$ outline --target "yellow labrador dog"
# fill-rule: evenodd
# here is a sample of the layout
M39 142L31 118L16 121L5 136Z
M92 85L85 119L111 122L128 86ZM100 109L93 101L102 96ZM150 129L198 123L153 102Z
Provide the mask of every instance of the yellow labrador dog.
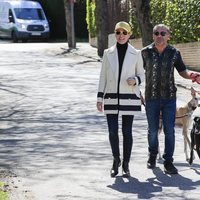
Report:
M197 92L192 86L191 88L191 94L192 98L185 106L179 107L176 108L176 118L175 125L181 127L182 127L182 132L184 140L184 152L186 157L186 161L190 162L189 161L188 150L188 145L191 150L191 143L188 137L188 130L192 120L191 121L192 115L195 109L199 106L198 99L196 96ZM162 129L162 118L160 121L159 135L161 133ZM160 147L159 150L159 159L161 159Z

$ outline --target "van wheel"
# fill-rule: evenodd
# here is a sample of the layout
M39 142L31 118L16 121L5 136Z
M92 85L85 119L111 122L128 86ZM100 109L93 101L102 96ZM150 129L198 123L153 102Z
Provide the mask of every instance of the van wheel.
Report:
M16 34L13 30L12 35L12 39L14 43L17 43L18 41L18 39Z

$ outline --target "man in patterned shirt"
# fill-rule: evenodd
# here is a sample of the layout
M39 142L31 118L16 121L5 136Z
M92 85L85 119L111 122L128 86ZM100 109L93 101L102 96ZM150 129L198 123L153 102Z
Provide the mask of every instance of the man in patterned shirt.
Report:
M170 30L166 25L162 24L157 24L153 29L153 38L154 42L148 46L142 49L142 55L144 64L146 85L145 86L145 93L146 113L148 124L148 142L149 158L147 162L147 167L153 169L156 165L156 159L158 152L158 134L160 113L162 116L162 121L164 129L165 139L165 145L163 157L164 161L164 169L165 173L172 174L177 174L178 170L174 167L173 162L173 158L175 143L175 132L174 128L175 124L176 106L176 93L177 89L175 85L174 76L174 67L182 77L186 79L190 79L194 82L200 83L200 75L187 70L185 65L182 59L180 52L172 46L167 43L170 38Z

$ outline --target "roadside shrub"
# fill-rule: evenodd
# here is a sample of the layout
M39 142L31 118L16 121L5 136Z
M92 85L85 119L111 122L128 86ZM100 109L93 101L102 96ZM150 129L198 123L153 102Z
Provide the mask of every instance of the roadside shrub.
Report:
M200 10L200 1L198 0L176 0L172 1L168 1L167 3L167 7L165 20L165 24L169 26L171 30L172 34L171 42L175 43L192 42L196 41L200 41L200 14L199 16Z
M135 7L134 9L132 5L131 4L129 11L130 20L129 22L133 29L133 36L132 34L131 38L141 38L141 35L138 23L136 19L135 11Z
M96 35L96 28L95 13L95 4L94 0L87 0L86 3L86 16L87 28L90 35L90 37L95 37Z
M167 4L168 0L161 0L163 1L156 0L152 0L150 1L151 15L151 21L154 27L157 24L165 23L164 22L166 15Z

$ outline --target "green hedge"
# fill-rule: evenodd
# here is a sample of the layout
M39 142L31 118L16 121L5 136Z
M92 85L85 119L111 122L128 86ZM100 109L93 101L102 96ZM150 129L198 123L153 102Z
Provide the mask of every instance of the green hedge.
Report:
M200 41L200 1L198 0L177 0L173 2L173 3L169 1L167 6L165 22L170 28L172 32L173 37L172 38L173 42L180 42L178 43L187 42Z
M163 1L157 0L150 0L151 14L151 21L153 25L160 24L158 23L163 23L170 27L171 33L171 38L170 43L180 43L189 42L200 41L200 0L161 0ZM87 20L86 18L89 33L91 37L96 36L95 15L94 16L95 8L95 4L93 0L87 0ZM130 8L128 12L130 13L130 22L132 26L133 24L134 30L134 35L137 39L142 34L140 34L136 20L134 16L134 9Z
M200 11L200 1L198 0L165 0L161 1L155 0L151 0L151 7L152 21L153 25L160 23L163 23L170 27L171 33L171 38L170 42L173 43L180 43L189 42L200 41L200 19L199 15Z

